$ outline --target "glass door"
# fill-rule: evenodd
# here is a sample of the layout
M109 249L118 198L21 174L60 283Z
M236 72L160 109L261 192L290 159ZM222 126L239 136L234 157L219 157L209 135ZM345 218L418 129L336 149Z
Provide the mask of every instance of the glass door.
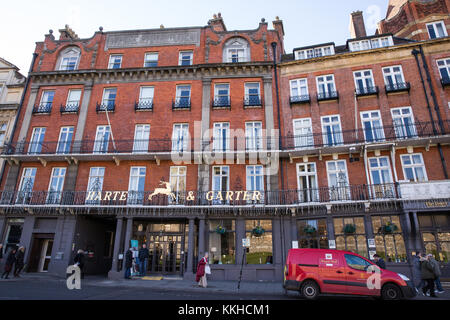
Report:
M40 259L38 271L41 272L48 272L48 267L51 260L51 256L53 245L53 240L51 239L45 239L43 241L41 253L41 257Z

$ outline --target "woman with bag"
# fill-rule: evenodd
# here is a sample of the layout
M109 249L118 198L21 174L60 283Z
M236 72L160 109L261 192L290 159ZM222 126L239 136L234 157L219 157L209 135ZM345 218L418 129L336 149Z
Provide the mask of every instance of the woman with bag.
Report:
M210 267L208 261L208 252L206 252L203 257L199 262L197 266L196 281L200 287L206 288L207 286L207 280L206 275L211 273Z

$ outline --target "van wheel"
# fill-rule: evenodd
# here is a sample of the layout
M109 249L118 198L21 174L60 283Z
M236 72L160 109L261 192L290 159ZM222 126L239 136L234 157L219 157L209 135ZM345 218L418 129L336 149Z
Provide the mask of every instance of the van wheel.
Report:
M319 288L317 284L314 281L308 280L304 282L301 288L300 292L303 297L309 300L313 300L317 298L319 294Z
M381 298L384 300L397 300L401 299L401 292L399 288L396 285L392 284L386 284L382 289L381 294Z

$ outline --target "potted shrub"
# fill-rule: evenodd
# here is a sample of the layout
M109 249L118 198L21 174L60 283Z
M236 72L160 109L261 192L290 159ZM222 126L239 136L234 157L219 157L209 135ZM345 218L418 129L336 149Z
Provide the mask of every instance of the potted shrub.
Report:
M307 234L313 234L317 231L315 227L310 225L308 225L304 228L304 232Z
M381 227L380 226L379 233L383 233L388 234L398 231L399 229L397 225L391 222L387 222L386 224Z
M216 233L222 235L226 233L226 229L221 225L217 226L217 227L215 231Z
M356 231L356 225L354 224L346 224L343 229L343 232L346 234L354 234Z

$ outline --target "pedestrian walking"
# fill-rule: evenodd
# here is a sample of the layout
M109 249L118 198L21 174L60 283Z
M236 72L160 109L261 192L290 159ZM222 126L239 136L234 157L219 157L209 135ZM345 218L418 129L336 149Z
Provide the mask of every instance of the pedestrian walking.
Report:
M125 279L131 279L131 270L133 266L133 253L132 248L129 248L126 253L125 256Z
M16 250L14 247L9 253L6 260L4 270L4 272L1 277L2 278L8 279L9 273L10 273L15 262L15 258Z
M77 251L77 255L74 257L74 261L75 265L77 265L80 269L81 277L83 280L84 276L84 272L85 258L84 251L80 249L80 250Z
M149 257L149 251L147 248L146 244L143 244L140 250L138 255L139 261L140 276L144 276L146 275L148 259Z
M413 274L418 283L415 287L416 292L419 293L421 289L426 285L425 280L422 279L421 274L421 264L422 254L423 253L419 252L417 254L413 256Z
M377 254L376 254L372 257L374 257L374 260L377 266L382 269L386 269L386 265L384 260Z
M427 258L422 257L421 260L421 276L424 281L425 279L425 281L427 285L423 287L423 291L424 295L428 295L432 297L437 297L434 290L435 288L435 281L436 277L432 263L430 261L429 256L425 257Z
M206 251L203 258L199 261L197 266L196 281L200 287L206 288L207 286L207 274L211 274L210 265L209 267L208 258L209 254Z
M440 294L444 293L444 291L440 280L441 272L439 263L435 260L434 256L430 254L430 261L433 266L433 269L436 277L435 279L435 283L437 291L437 293L441 293Z
M15 258L16 259L15 264L14 273L14 277L20 277L20 275L19 275L22 270L24 266L24 259L25 251L25 247L21 246L16 253Z

